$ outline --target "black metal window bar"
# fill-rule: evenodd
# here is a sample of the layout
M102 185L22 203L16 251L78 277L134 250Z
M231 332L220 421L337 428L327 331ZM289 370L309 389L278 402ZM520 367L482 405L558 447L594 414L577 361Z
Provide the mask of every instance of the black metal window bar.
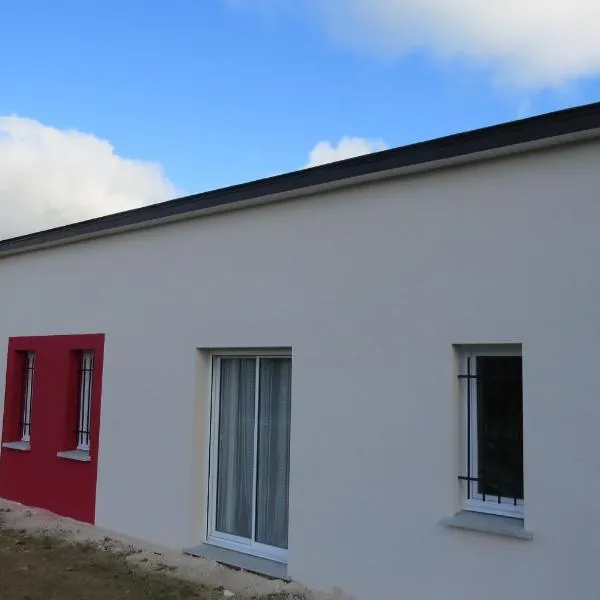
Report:
M458 479L466 484L467 501L475 498L485 502L505 503L509 501L515 507L524 498L523 467L522 390L522 357L514 356L479 356L466 358L466 373L461 373L457 376L466 389L466 475L460 475ZM474 428L478 439L472 440ZM471 383L475 381L475 391Z
M79 407L77 437L77 449L82 451L89 452L90 446L91 399L92 389L94 354L90 351L85 351L81 353L81 359L79 373L80 388L79 393Z
M34 373L35 367L35 354L32 352L27 352L25 356L23 372L23 393L22 398L20 430L21 430L21 440L29 443L31 434L31 417Z

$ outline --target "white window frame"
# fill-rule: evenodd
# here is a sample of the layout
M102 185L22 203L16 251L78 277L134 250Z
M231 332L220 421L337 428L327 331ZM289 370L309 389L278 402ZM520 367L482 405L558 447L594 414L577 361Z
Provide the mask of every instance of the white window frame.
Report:
M89 453L90 449L91 423L91 402L93 385L94 351L83 351L81 353L79 374L80 372L79 391L78 422L77 450L84 452Z
M257 441L259 398L258 399L260 364L260 358L293 358L290 350L221 350L211 352L210 361L211 400L208 489L207 534L207 542L227 549L286 564L288 556L288 550L259 543L255 541L256 513L256 497ZM252 538L248 539L216 530L217 476L220 400L220 362L221 358L241 358L256 359L254 438L254 473L252 515Z
M470 427L470 470L471 476L478 476L478 444L477 417L477 380L472 378L459 380L460 397L461 425L461 475L467 475L469 462L468 433ZM461 494L461 503L464 510L522 519L524 515L524 499L517 499L516 506L513 498L500 497L500 503L497 496L484 496L478 492L476 481L468 481L460 480ZM463 346L458 348L459 358L459 375L467 374L469 359L471 364L471 374L476 375L476 357L495 356L517 356L522 357L522 350L520 345L500 345L491 345ZM470 412L468 408L468 403L469 397L471 402Z
M21 442L30 443L31 439L31 418L33 391L33 387L35 370L35 352L25 352L25 368L24 379L23 402L21 432Z

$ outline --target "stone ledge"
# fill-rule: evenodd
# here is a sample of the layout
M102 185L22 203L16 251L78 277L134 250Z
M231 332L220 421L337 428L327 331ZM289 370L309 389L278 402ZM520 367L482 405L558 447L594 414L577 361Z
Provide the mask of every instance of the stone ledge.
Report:
M533 532L524 529L524 520L514 518L467 511L462 511L451 517L446 517L441 520L441 524L447 527L475 531L483 533L515 538L523 540L533 540Z
M285 564L236 551L219 547L208 543L204 543L196 547L185 549L184 553L190 555L209 559L230 566L267 576L268 577L289 581L287 574L287 567Z
M90 456L89 452L82 450L74 450L70 451L62 451L57 453L57 457L76 461L85 462L90 462Z
M21 451L30 451L31 447L30 442L26 441L16 441L12 442L6 442L2 444L3 448L11 449Z

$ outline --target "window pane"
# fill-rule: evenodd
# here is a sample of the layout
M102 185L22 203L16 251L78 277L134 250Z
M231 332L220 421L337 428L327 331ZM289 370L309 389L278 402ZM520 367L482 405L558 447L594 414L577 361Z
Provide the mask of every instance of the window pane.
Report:
M288 538L289 455L291 390L291 359L287 358L260 359L259 396L258 448L257 466L258 470L257 481L256 542L281 548L287 548Z
M81 353L80 376L79 418L78 425L78 441L77 448L84 451L89 451L90 445L90 428L91 406L92 379L93 375L93 362L94 354L90 351Z
M252 529L253 473L254 459L255 372L256 366L255 359L222 358L220 371L219 425L218 438L216 520L217 531L251 539Z
M522 359L518 356L478 356L477 361L477 412L479 493L492 496L523 499L523 454L522 431L523 416L522 405Z
M25 354L25 370L24 381L23 404L22 412L21 435L22 441L30 441L31 417L34 373L35 365L35 355L32 351Z

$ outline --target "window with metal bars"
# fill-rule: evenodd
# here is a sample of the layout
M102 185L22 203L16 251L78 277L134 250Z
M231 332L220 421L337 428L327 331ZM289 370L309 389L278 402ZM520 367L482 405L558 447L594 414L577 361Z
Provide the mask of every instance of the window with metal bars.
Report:
M35 353L31 352L24 353L23 384L23 390L21 412L21 421L20 425L21 441L26 442L30 442L31 436L31 419L33 390L33 386L35 367Z
M462 417L462 443L463 470L459 477L462 491L464 509L519 518L523 516L524 496L523 455L523 409L522 360L520 346L491 346L487 347L465 347L461 349L459 358L460 370L458 375L460 388Z
M90 436L91 404L93 375L94 353L91 351L85 351L81 353L81 359L79 371L79 403L78 418L77 441L77 449L88 453L90 449Z

